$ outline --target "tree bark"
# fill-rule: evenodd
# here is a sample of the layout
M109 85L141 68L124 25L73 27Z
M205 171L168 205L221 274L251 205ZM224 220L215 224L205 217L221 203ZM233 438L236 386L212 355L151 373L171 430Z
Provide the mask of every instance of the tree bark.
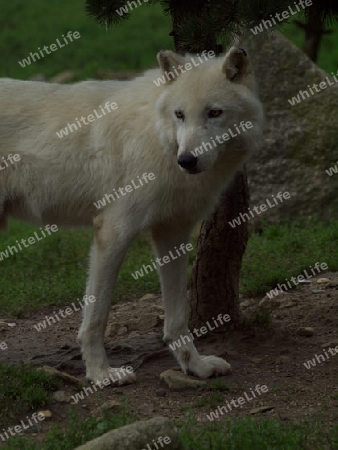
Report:
M197 246L197 254L194 263L190 281L189 298L190 310L189 323L190 329L199 327L213 317L217 317L218 313L229 314L235 325L239 323L239 277L242 259L248 240L248 230L246 222L233 228L228 224L242 212L248 210L249 204L249 195L246 172L238 172L228 190L223 194L219 205L215 212L203 222Z
M333 31L330 30L325 30L325 27L318 14L310 14L305 24L295 19L294 23L305 32L304 51L307 55L313 62L317 62L318 56L323 35L329 34Z

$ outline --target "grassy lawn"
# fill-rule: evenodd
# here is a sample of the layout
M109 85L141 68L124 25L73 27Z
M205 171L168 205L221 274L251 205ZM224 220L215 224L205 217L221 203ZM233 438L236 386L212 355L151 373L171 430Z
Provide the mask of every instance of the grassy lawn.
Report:
M84 13L85 0L61 0L57 2L12 0L0 3L0 51L2 58L0 77L28 79L39 73L49 78L65 70L75 70L77 80L95 77L99 71L140 71L156 64L155 53L164 48L173 48L170 18L163 15L159 5L145 5L134 10L130 20L107 31ZM88 262L88 253L93 231L87 230L61 230L27 248L0 261L0 317L12 316L24 317L26 312L35 311L38 317L40 307L69 304L83 296ZM252 234L244 257L241 278L241 294L257 298L287 278L298 275L317 262L326 262L330 270L338 270L338 222L324 223L313 221L305 224L274 226L264 225L262 235ZM274 420L253 420L249 418L205 425L197 424L190 418L179 423L185 450L265 450L331 449L338 448L338 429L327 436L320 423L287 423ZM57 389L58 381L26 365L8 366L0 363L0 428L11 423L20 414L29 414L47 405L52 391ZM71 449L111 429L130 423L133 419L127 412L115 417L107 414L100 420L91 418L85 422L70 412L67 431L55 427L42 445L21 437L11 438L2 449L9 450L40 450ZM140 297L149 292L158 293L160 289L157 274L153 272L135 281L131 273L139 269L153 257L148 236L143 236L133 243L121 270L113 298L114 302ZM338 25L332 34L324 37L318 65L329 73L338 70ZM51 45L69 31L79 31L81 38L23 68L17 62L46 45ZM0 234L0 254L19 240L32 236L37 229L15 221L10 221L10 234ZM295 25L287 24L282 31L298 46L302 47L303 35ZM195 252L190 252L190 270Z
M0 299L7 299L0 302L0 313L22 317L25 311L39 310L41 306L70 304L83 296L88 264L88 254L92 231L87 230L60 230L20 252L10 255L1 262ZM300 275L304 269L308 269L317 262L325 262L332 271L338 270L338 221L325 224L313 221L306 224L287 226L264 225L262 235L252 234L244 257L241 278L241 293L246 296L260 296L287 278ZM154 271L135 281L131 274L140 269L143 264L148 264L153 257L150 241L147 236L142 236L132 244L120 273L113 298L114 302L140 297L149 292L160 293L158 274ZM16 244L16 240L33 236L36 229L15 221L10 222L10 233L3 235L0 245L0 252ZM193 250L189 255L191 268L195 254ZM195 249L196 239L192 240Z
M44 407L49 399L49 395L52 390L57 390L60 384L59 381L49 376L42 371L38 371L31 366L22 363L17 366L12 366L0 363L0 402L1 406L0 419L0 429L7 426L15 420L17 415L32 412L40 407Z
M92 18L86 15L84 8L85 0L60 0L56 3L37 0L28 3L23 0L14 0L0 3L0 52L3 63L0 68L0 77L27 79L40 72L48 78L69 69L76 71L76 79L95 77L98 71L142 70L157 64L155 56L158 51L165 48L172 49L174 44L169 34L171 30L171 22L169 17L163 15L160 6L145 4L133 10L129 19L107 31L103 27L96 24ZM319 65L329 73L338 69L338 25L335 25L333 34L324 37L322 48L319 57ZM45 45L49 46L58 39L62 41L62 35L66 35L68 31L79 31L81 38L23 68L17 63ZM303 47L303 33L291 22L281 29L296 45Z
M85 0L60 0L54 3L41 0L35 0L29 4L22 0L14 0L10 2L0 2L0 53L5 64L0 66L0 77L9 77L23 79L28 79L35 74L42 73L48 78L68 69L76 71L76 79L94 78L98 71L141 70L154 66L157 62L155 56L160 49L173 47L172 40L168 35L171 30L169 17L163 17L160 7L147 5L137 8L126 23L117 26L107 32L104 27L97 25L92 18L86 15L84 8ZM48 46L54 43L58 39L62 42L62 34L66 35L68 31L77 31L82 35L79 39L23 68L17 63L30 54L38 51L38 47Z

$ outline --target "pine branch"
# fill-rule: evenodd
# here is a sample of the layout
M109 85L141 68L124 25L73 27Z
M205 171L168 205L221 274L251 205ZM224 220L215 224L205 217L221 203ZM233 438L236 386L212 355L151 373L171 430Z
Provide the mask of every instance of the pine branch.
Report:
M85 8L88 15L94 17L98 24L106 26L107 28L113 25L117 24L130 17L130 12L128 11L121 14L117 12L126 7L126 0L86 0L86 4Z
M160 4L164 13L169 14L175 19L175 31L170 34L175 34L175 41L180 47L192 52L198 52L202 48L207 50L215 49L215 38L218 43L227 43L247 30L258 25L264 20L269 20L279 14L289 10L291 0L152 0L134 0L138 6L150 4ZM133 4L132 0L86 0L86 7L87 13L95 18L98 23L108 27L129 18L133 11L129 6ZM302 9L300 17L306 18L311 14L316 14L322 18L323 23L338 21L338 0L313 0L313 5ZM284 20L277 23L277 27L284 25L289 20ZM268 33L274 29L272 26Z

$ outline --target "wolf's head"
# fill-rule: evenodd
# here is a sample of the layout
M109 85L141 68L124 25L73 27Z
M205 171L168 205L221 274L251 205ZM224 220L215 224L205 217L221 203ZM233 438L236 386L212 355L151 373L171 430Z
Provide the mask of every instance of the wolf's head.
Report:
M165 85L156 105L157 113L157 128L161 141L167 152L176 154L178 166L189 174L196 174L207 170L215 165L244 159L260 144L263 124L263 110L256 93L255 80L250 68L249 59L245 50L233 46L224 57L210 58L210 51L207 56L205 52L198 56L191 55L181 56L169 50L158 53L157 58L165 80Z

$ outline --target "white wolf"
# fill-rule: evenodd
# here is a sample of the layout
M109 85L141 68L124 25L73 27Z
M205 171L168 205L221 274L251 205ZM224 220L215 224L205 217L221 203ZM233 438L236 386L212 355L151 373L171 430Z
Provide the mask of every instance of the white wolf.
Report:
M259 146L262 138L263 110L256 93L255 83L246 52L238 47L232 47L224 57L213 58L184 72L180 68L193 59L191 55L181 56L171 51L162 51L157 56L160 68L151 70L131 81L88 81L67 85L5 79L0 80L1 111L0 116L0 162L12 154L20 154L20 160L0 171L0 227L6 230L8 216L38 224L55 224L59 226L94 225L94 238L90 255L90 271L85 294L96 296L96 302L87 304L79 336L88 378L98 383L122 370L109 367L104 347L104 338L113 287L129 244L141 231L150 230L157 257L161 258L183 243L188 243L193 225L214 208L221 193L251 152ZM165 313L164 338L168 344L188 334L186 315L186 276L187 254L159 268ZM183 371L203 378L228 372L230 364L216 356L201 356L191 341L174 352ZM94 205L101 197L140 178L145 173L153 173L156 179L118 198L99 209ZM233 129L243 121L252 123L252 127L221 143L197 156L193 154L194 149ZM153 82L170 70L175 76L160 87ZM100 116L83 127L79 117L90 115L96 109ZM73 124L71 133L61 139L56 133L69 123ZM103 115L104 105L116 103L118 108ZM121 382L132 382L136 375L124 373Z

